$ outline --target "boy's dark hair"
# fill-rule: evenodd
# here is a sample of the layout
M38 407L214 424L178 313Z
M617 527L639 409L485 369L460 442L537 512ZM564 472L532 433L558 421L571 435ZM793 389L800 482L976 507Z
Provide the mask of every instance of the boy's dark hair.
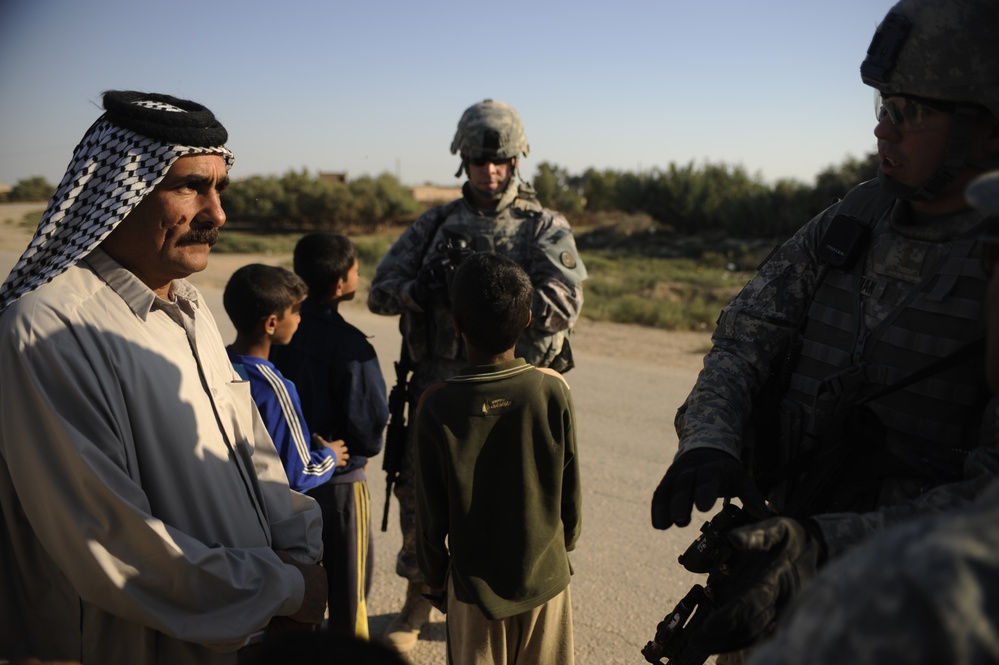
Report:
M237 331L244 334L251 334L260 321L271 314L281 316L286 309L305 297L308 288L299 276L284 268L259 264L250 264L237 269L230 278L223 293L224 308Z
M464 259L455 272L451 289L452 314L460 330L477 349L490 354L498 354L514 347L529 322L533 292L533 287L527 274L516 262L502 255L484 252L474 254Z
M295 273L301 277L308 286L309 292L314 298L325 298L339 279L345 279L358 255L356 247L346 236L331 233L317 232L303 236L296 244L293 255L293 265Z

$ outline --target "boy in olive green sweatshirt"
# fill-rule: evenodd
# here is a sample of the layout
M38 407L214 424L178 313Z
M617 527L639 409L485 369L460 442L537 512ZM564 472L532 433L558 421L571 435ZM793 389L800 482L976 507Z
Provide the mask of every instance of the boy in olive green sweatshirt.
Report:
M425 596L447 616L448 663L573 663L569 557L580 532L581 506L574 412L568 385L558 372L536 368L513 354L519 336L530 323L533 289L527 274L514 262L498 254L480 253L466 258L455 272L451 294L454 327L465 343L467 366L457 375L429 388L422 396L416 419L417 555L425 581Z

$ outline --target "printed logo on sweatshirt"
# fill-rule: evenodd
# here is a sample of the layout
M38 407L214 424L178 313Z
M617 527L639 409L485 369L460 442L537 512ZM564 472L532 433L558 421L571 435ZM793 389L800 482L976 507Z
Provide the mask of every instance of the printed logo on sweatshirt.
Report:
M484 402L482 406L482 414L489 414L497 410L508 408L512 405L512 401L506 398L497 398Z

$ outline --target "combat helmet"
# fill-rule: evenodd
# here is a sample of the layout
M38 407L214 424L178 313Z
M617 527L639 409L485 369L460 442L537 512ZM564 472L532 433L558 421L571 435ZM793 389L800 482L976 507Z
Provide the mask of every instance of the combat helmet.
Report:
M465 110L459 122L455 136L450 149L452 154L460 154L463 160L485 158L493 158L504 159L516 157L521 154L526 157L529 152L529 147L520 116L514 108L501 102L490 99L486 99Z
M956 115L943 168L924 185L909 193L906 198L932 198L956 173L967 165L964 158L970 139L970 126L980 118L983 106L999 119L999 3L994 0L900 0L890 10L876 31L860 69L863 82L874 88L882 95L903 95L952 104Z
M999 118L999 4L992 0L901 0L889 12L877 30L861 68L863 82L886 94L901 94L951 102L977 104L987 108Z

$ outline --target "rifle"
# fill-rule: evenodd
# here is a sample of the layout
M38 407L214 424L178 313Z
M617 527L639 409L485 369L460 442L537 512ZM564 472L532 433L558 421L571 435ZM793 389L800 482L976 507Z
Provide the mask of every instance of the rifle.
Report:
M393 487L397 481L407 443L408 429L405 414L409 390L408 380L412 367L405 338L403 338L399 360L394 363L396 382L389 394L388 400L389 410L389 421L387 426L382 468L386 473L386 494L381 530L386 533Z
M658 624L655 637L641 651L648 663L661 665L664 657L668 659L666 665L702 665L711 654L706 651L696 648L689 643L690 634L699 629L705 619L723 604L741 593L745 580L740 576L741 566L733 558L733 551L727 540L728 533L733 529L753 522L751 515L737 506L726 502L722 510L702 526L701 533L679 558L679 562L691 573L709 573L706 585L695 584L670 613Z

